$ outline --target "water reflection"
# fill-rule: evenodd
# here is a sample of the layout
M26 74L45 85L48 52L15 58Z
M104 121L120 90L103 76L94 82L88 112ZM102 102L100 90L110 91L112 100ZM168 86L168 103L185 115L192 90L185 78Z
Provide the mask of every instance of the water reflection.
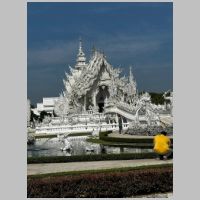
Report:
M61 151L61 148L64 148L66 143L64 141L57 138L54 138L50 139L37 139L34 145L27 145L27 155L28 157L47 156L66 156L77 155L98 154L110 154L131 153L137 153L148 152L152 152L152 149L148 149L121 147L116 147L106 146L99 144L90 143L85 140L87 139L76 138L78 139L72 139L68 138L72 148L71 150Z

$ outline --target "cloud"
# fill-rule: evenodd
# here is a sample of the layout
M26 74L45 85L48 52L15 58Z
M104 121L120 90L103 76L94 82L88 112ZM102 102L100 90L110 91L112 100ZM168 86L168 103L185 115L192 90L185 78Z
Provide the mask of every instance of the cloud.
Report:
M111 52L112 51L126 51L126 53L130 52L130 51L134 53L143 53L150 50L155 51L153 50L158 50L161 46L168 38L168 36L164 35L163 36L159 34L155 35L154 34L148 35L149 34L145 34L143 35L117 35L113 37L107 39L107 41L105 38L103 45L105 45L107 49Z
M53 41L44 41L46 42L40 45L42 46L33 49L29 49L28 52L28 66L30 66L32 68L38 68L42 66L51 67L52 65L56 66L57 64L66 63L70 62L72 58L73 54L73 52L77 51L77 41L72 41L68 42L68 41L55 40Z
M98 46L104 50L106 55L107 55L108 60L111 60L111 64L119 64L125 66L123 65L136 64L143 65L143 67L147 67L153 63L151 63L152 61L155 66L155 62L163 63L163 58L167 55L166 52L167 50L166 45L170 46L171 41L168 35L160 34L156 34L158 35L142 35L138 36L132 35L119 35L119 36L103 38L97 45ZM146 65L148 61L148 66Z
M162 46L169 41L168 35L142 35L138 36L132 35L123 35L122 34L115 37L103 35L96 40L96 47L104 50L109 62L117 68L120 64L123 68L123 73L128 74L129 63L133 65L133 72L138 84L138 90L160 91L169 89L172 85L172 80L169 78L172 77L172 64L168 59L167 61L157 60L158 54L163 48ZM42 42L37 48L32 48L28 50L28 77L31 81L28 82L28 88L32 91L27 94L36 102L40 101L41 97L44 96L57 96L63 87L62 80L64 77L64 71L68 71L68 66L66 64L75 63L76 55L78 48L78 43L77 39L69 41L59 40ZM88 37L83 39L84 51L87 52L90 41ZM49 85L53 85L54 87L49 88ZM37 98L34 96L41 96ZM29 88L33 85L33 88Z
M94 42L96 47L104 51L107 56L111 59L111 65L114 61L114 63L125 65L129 62L131 62L137 58L141 60L142 57L146 58L151 55L155 56L156 52L160 51L165 43L169 43L170 36L166 34L156 33L158 34L149 34L137 35L119 34L114 36L110 35L103 34L97 38L93 37ZM28 66L32 69L41 69L42 65L43 70L52 68L56 68L59 66L65 66L68 64L75 63L76 55L78 48L78 43L77 39L75 39L70 41L60 40L45 41L45 42L36 48L32 48L28 50ZM84 52L88 52L92 49L88 49L91 44L90 37L83 38ZM90 34L95 35L95 32L91 32ZM143 62L139 64L144 64Z

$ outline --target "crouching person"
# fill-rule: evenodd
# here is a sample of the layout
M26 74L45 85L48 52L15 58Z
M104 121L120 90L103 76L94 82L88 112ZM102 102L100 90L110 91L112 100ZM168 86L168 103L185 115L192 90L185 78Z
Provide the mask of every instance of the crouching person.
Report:
M163 131L162 132L157 134L154 138L154 153L155 151L158 155L158 158L161 160L171 158L173 158L173 152L171 148L169 147L171 147L171 143L170 139L167 135L167 132Z

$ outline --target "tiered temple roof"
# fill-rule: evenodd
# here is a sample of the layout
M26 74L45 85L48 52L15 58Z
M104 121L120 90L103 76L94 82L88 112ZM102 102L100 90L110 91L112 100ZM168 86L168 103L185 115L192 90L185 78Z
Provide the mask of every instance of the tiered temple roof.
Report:
M77 57L76 64L74 68L70 67L70 73L66 73L66 78L63 82L65 86L65 92L64 90L63 95L67 100L64 102L68 102L70 106L76 106L81 104L82 106L84 97L84 105L92 103L87 101L93 101L93 106L98 103L96 99L99 92L101 92L99 101L103 101L107 98L112 97L116 98L118 100L124 99L124 95L129 96L134 96L136 93L136 83L134 79L131 70L130 73L129 78L124 77L120 77L121 70L118 68L114 68L107 60L104 54L96 50L94 50L91 58L87 64L86 59L82 46L82 42L80 39L79 49ZM61 100L58 104L62 104ZM94 100L88 100L92 98ZM106 88L107 91L105 91L105 86ZM65 109L67 106L65 104Z
M97 51L95 51L94 54L91 59L82 72L79 78L75 84L73 88L74 91L77 91L78 95L85 95L91 88L96 80L99 76L102 69L102 67L104 67L106 72L107 72L107 77L103 78L106 79L111 79L110 75L111 76L114 75L114 71L111 65L108 63L103 54Z

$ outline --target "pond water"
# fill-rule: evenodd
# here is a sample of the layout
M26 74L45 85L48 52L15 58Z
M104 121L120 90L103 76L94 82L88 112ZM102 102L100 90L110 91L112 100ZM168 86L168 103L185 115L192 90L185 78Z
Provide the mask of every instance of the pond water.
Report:
M152 152L152 149L146 149L126 147L115 147L107 146L99 144L96 144L88 142L84 139L71 140L70 143L72 147L71 151L62 151L61 148L65 147L65 145L64 141L60 140L57 138L53 138L51 139L37 139L33 145L27 145L27 155L28 157L49 156L66 156L77 155L96 154L100 154L104 153L109 154L133 153ZM89 150L93 149L92 150L92 151Z

